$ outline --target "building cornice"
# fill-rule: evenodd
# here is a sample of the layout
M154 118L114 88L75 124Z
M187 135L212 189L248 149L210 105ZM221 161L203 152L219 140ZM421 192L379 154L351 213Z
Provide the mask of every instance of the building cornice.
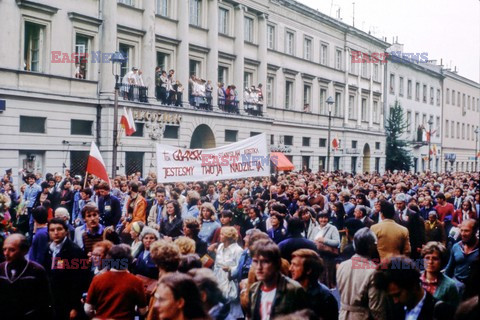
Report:
M292 75L295 76L300 72L290 69L286 68L282 68L283 72L286 74Z
M220 51L218 53L219 58L230 60L235 60L236 58L236 56L237 55L228 53Z
M246 64L258 66L262 63L260 61L248 58L244 58L244 63Z
M273 64L268 63L267 65L267 69L274 71L278 71L280 68L281 67Z
M317 77L316 76L306 73L301 73L302 78L305 79L309 80L313 80Z
M156 41L161 42L172 45L176 45L175 46L181 43L181 40L179 40L172 38L157 34L154 36L156 37Z
M84 15L74 12L68 12L68 16L70 20L74 21L88 24L98 27L103 23L103 20L97 18Z
M123 33L139 37L143 37L146 33L146 31L122 25L117 24L117 32L122 33Z
M318 77L318 81L321 83L328 84L332 81L331 80L326 78L320 77Z
M23 9L29 9L46 14L51 15L55 14L57 13L59 9L55 7L36 2L24 0L16 0L17 6Z
M447 69L442 69L442 74L446 77L451 78L477 88L480 89L480 84L476 82L475 81L462 76L457 73L451 71Z
M189 43L189 49L193 51L201 53L205 53L206 54L210 52L210 48L205 47L198 45Z

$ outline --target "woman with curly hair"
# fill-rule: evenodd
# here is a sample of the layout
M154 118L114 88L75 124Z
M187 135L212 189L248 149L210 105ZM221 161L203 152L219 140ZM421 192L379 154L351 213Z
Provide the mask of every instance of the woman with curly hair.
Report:
M201 257L207 253L207 243L201 239L200 239L198 235L200 231L200 225L197 219L193 218L188 218L183 221L183 232L185 236L190 238L195 241L195 253L196 253Z
M199 219L201 223L201 227L200 231L198 235L200 239L201 239L209 245L216 230L221 227L220 223L216 220L216 212L214 206L208 202L204 202L200 207L200 215Z

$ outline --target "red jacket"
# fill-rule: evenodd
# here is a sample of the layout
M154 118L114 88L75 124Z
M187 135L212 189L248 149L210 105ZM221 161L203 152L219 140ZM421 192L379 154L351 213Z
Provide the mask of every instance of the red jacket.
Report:
M452 225L456 227L457 227L462 223L463 219L463 213L461 209L457 209L452 216ZM470 210L468 213L469 219L476 219L476 215L475 212Z

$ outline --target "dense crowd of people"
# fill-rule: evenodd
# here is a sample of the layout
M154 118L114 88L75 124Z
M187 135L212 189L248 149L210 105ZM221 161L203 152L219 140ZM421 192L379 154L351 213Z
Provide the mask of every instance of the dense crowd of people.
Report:
M92 177L71 176L68 169L62 174L41 174L25 173L17 192L10 169L1 181L0 213L3 250L0 267L0 303L3 319L232 319L473 319L478 317L478 214L480 210L480 182L478 173L417 174L394 172L365 174L292 172L263 177L227 181L157 184L155 174L118 176L109 183Z

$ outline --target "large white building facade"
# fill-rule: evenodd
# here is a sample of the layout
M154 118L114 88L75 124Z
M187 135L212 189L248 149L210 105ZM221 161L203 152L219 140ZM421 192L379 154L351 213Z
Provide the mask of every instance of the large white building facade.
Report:
M442 120L442 84L443 78L441 67L419 59L404 59L395 54L403 51L403 45L396 43L386 51L393 52L386 63L386 83L385 92L387 111L398 101L404 111L404 118L408 125L402 137L408 143L408 149L412 157L412 172L422 172L429 169L436 172L441 171L441 156L442 146L441 142ZM428 142L427 133L431 130L430 147ZM430 168L428 162L429 156L429 146L430 148Z
M136 135L121 138L118 155L118 173L147 172L155 169L155 143L163 143L184 147L213 147L244 139L261 132L266 132L271 149L283 151L298 169L307 167L315 171L325 168L327 151L328 106L325 102L330 95L335 101L332 110L332 138L340 139L340 147L331 153L331 168L352 172L385 171L384 94L384 67L379 63L352 63L352 51L368 54L385 51L387 43L292 0L246 0L242 1L216 0L121 0L85 0L81 2L70 0L31 1L23 0L0 1L0 15L3 27L0 36L0 50L0 98L7 108L0 114L0 168L24 168L31 171L57 172L70 167L74 174L83 174L91 140L97 141L107 166L111 165L113 138L113 95L115 84L109 54L118 51L126 53L129 59L122 67L123 74L134 66L143 70L143 79L148 89L148 103L120 99L120 107L132 108L137 127ZM225 113L215 105L212 112L191 108L187 101L187 83L191 73L215 83L236 84L240 100L240 114ZM184 107L168 107L155 100L155 66L166 70L175 69L175 78L185 85ZM241 87L263 84L263 115L251 115L243 110ZM86 79L75 78L76 66L62 55L78 52L94 53L95 59L90 58L81 66ZM215 89L213 101L217 102Z
M443 168L447 171L478 171L478 164L475 154L479 150L480 104L480 84L461 76L456 72L449 70L444 70L443 97L444 102L443 107L443 136L442 140L443 150Z

